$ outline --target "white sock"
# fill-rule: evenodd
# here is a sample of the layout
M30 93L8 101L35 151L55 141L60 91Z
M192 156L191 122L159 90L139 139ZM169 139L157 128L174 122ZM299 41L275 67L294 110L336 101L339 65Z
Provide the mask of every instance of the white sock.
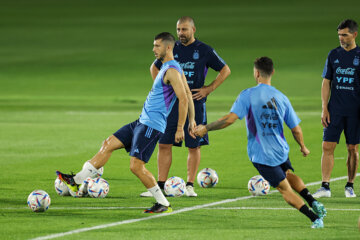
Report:
M83 166L82 170L79 172L74 176L74 181L75 179L76 184L82 184L85 179L89 177L93 176L94 173L98 171L97 170L88 160Z
M170 204L165 197L160 188L158 185L156 185L153 187L148 189L148 191L150 191L154 197L157 202L165 206L170 206Z

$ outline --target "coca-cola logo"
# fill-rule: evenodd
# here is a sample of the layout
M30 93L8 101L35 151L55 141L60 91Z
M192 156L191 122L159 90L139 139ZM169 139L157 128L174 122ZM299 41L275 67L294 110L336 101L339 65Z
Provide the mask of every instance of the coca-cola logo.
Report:
M195 62L188 62L184 63L180 63L181 68L185 70L188 69L194 69L195 65Z
M343 68L339 67L336 69L336 73L338 74L349 75L353 76L355 73L355 68Z

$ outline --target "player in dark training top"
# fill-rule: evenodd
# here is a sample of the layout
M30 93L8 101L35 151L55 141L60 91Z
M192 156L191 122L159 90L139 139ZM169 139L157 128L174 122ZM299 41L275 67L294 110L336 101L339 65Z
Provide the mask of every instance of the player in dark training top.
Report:
M359 87L360 81L359 77L360 69L360 49L356 44L355 40L358 32L358 26L356 22L348 19L340 23L337 29L340 43L340 46L330 51L322 74L323 80L321 93L322 97L322 124L324 128L322 150L323 151L321 163L322 173L322 186L314 195L314 197L331 197L330 184L331 173L334 166L334 151L342 133L344 130L348 153L347 163L348 171L348 180L345 189L345 197L356 197L353 187L358 165L358 145L360 141L360 120Z
M175 43L174 52L174 58L181 66L187 79L187 82L193 94L194 105L195 109L195 119L197 124L206 124L207 120L206 113L206 97L219 86L230 75L230 70L222 58L218 55L214 49L199 40L195 39L194 34L196 30L193 19L189 17L181 17L177 22L177 33L179 40ZM159 141L158 164L158 184L162 189L168 175L172 160L172 145L181 146L181 144L174 143L173 137L177 128L177 102L174 107L168 118L166 131ZM200 146L210 144L207 135L202 138L198 137L194 140L185 130L185 145L188 149L187 170L187 187L186 195L190 197L196 197L197 195L194 190L193 183L196 179L196 175L200 161ZM206 76L209 68L219 72L215 80L209 85L204 85ZM154 80L159 71L162 67L162 63L156 60L150 68L152 76ZM147 197L151 197L150 192L144 192L139 196ZM186 130L188 125L186 121L185 128Z

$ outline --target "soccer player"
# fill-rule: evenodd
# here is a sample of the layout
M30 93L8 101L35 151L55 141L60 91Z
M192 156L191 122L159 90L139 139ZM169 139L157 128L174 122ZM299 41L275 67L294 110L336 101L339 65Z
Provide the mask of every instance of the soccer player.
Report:
M174 52L174 59L179 62L186 76L188 85L193 93L193 97L195 109L195 119L197 124L206 124L206 102L207 96L223 83L225 79L229 76L230 70L222 58L221 59L214 49L199 40L195 39L194 35L196 31L194 20L190 17L185 16L180 18L177 22L177 35L179 40L175 43ZM172 146L181 146L181 143L174 143L174 135L178 127L177 122L178 116L177 111L178 103L175 103L174 107L168 118L168 124L165 133L159 140L158 163L158 184L163 190L165 181L167 180L172 161ZM208 136L206 135L202 138L197 137L195 140L185 132L185 145L188 149L187 170L187 180L186 195L190 197L197 197L193 184L196 178L196 174L200 163L200 146L209 144ZM214 81L210 85L204 86L205 78L207 74L208 68L211 68L219 73ZM150 66L150 72L154 80L162 66L161 61L157 60ZM151 192L144 192L139 196L148 197L152 197ZM188 120L185 124L185 129L187 128Z
M353 186L357 171L359 158L358 151L358 145L360 141L360 106L358 93L358 89L360 82L359 76L360 70L360 49L356 44L355 40L358 32L358 24L354 21L349 19L341 22L337 28L340 46L330 51L322 75L323 79L321 92L322 104L322 110L321 121L324 128L323 135L321 167L322 171L322 185L314 195L315 198L326 197L331 197L330 184L330 179L334 164L334 151L339 141L341 133L344 131L348 153L347 161L348 175L348 179L345 188L345 197L356 197Z
M145 102L139 119L129 124L124 126L104 141L102 146L98 153L89 161L85 163L82 170L75 175L69 175L56 171L59 177L72 191L77 192L81 189L81 184L90 176L100 168L105 165L114 150L125 148L131 157L130 162L130 169L140 180L156 200L154 206L144 211L148 213L172 212L170 204L165 197L159 187L153 175L146 169L145 165L149 160L159 139L164 133L166 126L166 120L177 98L179 103L178 113L179 117L177 123L178 127L174 137L174 142L181 142L184 138L184 126L189 107L189 118L190 122L189 127L190 134L195 137L192 133L195 127L194 110L191 92L186 82L186 79L180 66L174 59L173 54L173 49L175 42L175 38L169 33L164 32L159 34L155 37L153 51L156 58L162 61L163 65L154 82Z
M254 77L258 85L254 87L242 91L231 108L230 113L226 115L218 120L207 125L199 125L195 131L195 135L203 137L207 132L224 128L232 124L238 119L242 119L246 116L246 122L248 137L248 154L251 161L260 174L274 187L281 193L285 201L305 215L313 222L312 228L323 228L323 217L326 216L326 210L322 204L314 199L304 184L301 178L293 173L294 170L289 159L289 147L285 139L283 125L284 121L291 130L295 140L299 145L303 156L307 156L310 152L304 144L302 131L299 125L300 121L287 97L278 90L271 86L271 79L274 72L272 59L266 57L262 57L255 60L254 65ZM308 203L312 207L312 211L304 202L293 190L300 194Z

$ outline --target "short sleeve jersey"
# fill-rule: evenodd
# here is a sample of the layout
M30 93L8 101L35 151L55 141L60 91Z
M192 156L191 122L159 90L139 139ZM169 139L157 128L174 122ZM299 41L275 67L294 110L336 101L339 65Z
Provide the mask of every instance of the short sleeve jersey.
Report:
M359 91L360 81L359 77L360 69L360 49L357 45L357 47L349 51L344 50L341 46L330 51L327 58L323 72L322 77L331 81L331 96L328 104L328 108L331 114L346 116L351 116L358 115L360 110L359 97Z
M213 48L198 40L196 40L191 44L185 47L180 41L176 41L175 45L173 50L174 58L180 65L183 70L187 80L190 89L200 88L204 86L206 76L209 68L211 68L216 71L220 71L226 64L224 60L219 56ZM161 69L162 65L161 61L155 60L154 65L159 69ZM198 101L202 103L206 101L206 98L204 98ZM195 104L198 100L194 100Z
M148 95L143 107L142 112L139 118L140 123L144 124L163 133L164 133L166 128L167 118L177 98L173 89L171 85L164 84L164 78L165 74L169 68L174 68L182 75L182 71L180 65L174 60L172 60L164 63L162 68L154 81L152 88Z
M247 149L249 157L252 162L270 166L277 166L282 164L288 159L289 147L284 136L283 122L291 129L297 126L300 122L288 98L274 87L264 84L260 84L254 87L242 91L233 105L230 111L235 114L241 119L246 118L248 144Z

